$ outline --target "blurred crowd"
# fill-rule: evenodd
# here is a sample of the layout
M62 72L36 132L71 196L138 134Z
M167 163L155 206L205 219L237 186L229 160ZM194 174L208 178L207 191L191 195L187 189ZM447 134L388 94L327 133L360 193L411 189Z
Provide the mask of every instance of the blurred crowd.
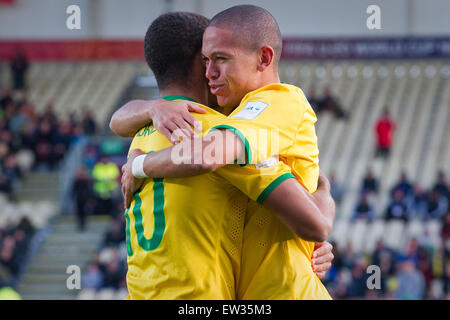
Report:
M319 114L323 112L329 112L338 119L344 120L348 118L348 114L344 110L340 103L338 98L335 95L334 96L330 87L326 86L322 95L323 96L317 96L315 88L311 89L308 96L308 100L311 106L316 113Z
M126 222L123 214L118 214L112 221L109 230L107 231L101 244L90 260L85 270L82 275L82 289L93 289L98 290L108 288L116 290L127 288L126 283L127 262L126 239L125 228L126 230Z
M431 219L442 219L449 208L450 196L450 189L444 172L440 172L434 185L428 190L423 189L419 184L415 184L408 179L406 173L402 173L400 179L390 191L390 199L383 216L386 221L393 220L401 220L407 222L413 219L419 219L423 221L427 221ZM371 196L375 195L379 193L379 184L378 180L374 175L370 169L364 177L361 188L360 197L353 214L353 220L362 219L373 221L376 215L373 204L371 202Z
M30 244L32 236L35 232L35 230L31 223L25 218L23 218L18 225L12 228L0 229L0 287L14 285L16 284L19 275L22 270Z
M371 254L354 252L351 241L343 249L334 244L334 252L335 258L332 269L328 273L324 282L335 299L361 298L374 299L378 298L389 299L450 299L450 186L444 173L440 172L434 184L429 190L425 190L410 181L405 173L401 173L401 178L390 191L390 201L379 217L387 221L396 220L406 223L411 220L417 220L423 223L432 220L440 222L441 228L439 235L432 235L426 231L418 237L411 239L404 251L390 248L381 240L377 243L375 251ZM377 215L371 200L371 196L380 192L378 180L369 169L361 185L360 198L353 212L353 221L362 219L370 223L376 219ZM371 265L380 266L381 276L380 290L369 290L367 284L372 274L366 270ZM331 176L332 193L338 203L344 191L340 184L336 182L335 178Z
M97 126L88 108L79 120L74 114L69 115L65 121L59 118L53 110L53 104L50 100L43 112L37 112L33 102L28 99L27 71L29 67L29 63L23 53L17 52L11 60L10 65L12 84L0 89L0 197L6 201L1 203L5 205L9 202L16 202L23 182L28 171L49 171L58 169L62 160L72 144L82 135L92 135L96 133ZM14 281L21 271L35 229L27 219L23 219L17 226L3 224L0 228L0 287Z
M435 243L425 234L420 237L411 239L405 251L390 248L381 240L379 240L373 253L355 253L350 242L345 248L339 249L335 243L333 253L335 257L332 267L327 273L324 282L330 293L336 299L398 299L405 300L428 299L450 299L450 210L444 217L440 237L440 243ZM378 267L378 275L374 269L367 268L372 265ZM379 275L378 282L374 276Z
M70 147L80 136L96 134L96 125L90 112L86 111L80 122L73 114L63 121L56 116L51 101L43 113L37 113L33 104L28 100L25 92L12 91L7 88L2 91L0 98L0 192L6 193L12 200L16 196L24 171L31 170L57 170L64 156Z

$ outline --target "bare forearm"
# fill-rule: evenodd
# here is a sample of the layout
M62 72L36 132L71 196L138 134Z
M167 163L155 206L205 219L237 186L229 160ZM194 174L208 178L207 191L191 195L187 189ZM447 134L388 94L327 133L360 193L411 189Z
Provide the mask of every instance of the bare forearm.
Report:
M332 225L331 215L334 217L334 203L330 202L326 195L319 194L317 197L310 194L294 179L288 179L272 191L263 204L278 216L281 221L300 237L309 241L321 242L325 240L331 231Z
M333 224L335 216L335 203L331 195L328 191L324 190L319 190L314 193L309 195L311 197L318 208L320 213L326 220L330 227L330 229Z
M144 163L144 171L147 176L155 178L158 177L183 177L197 175L217 170L217 169L233 162L245 153L243 144L239 138L233 133L229 133L225 130L216 130L202 138L196 138L184 141L178 144L160 151L152 153L146 156Z
M173 156L173 151L174 147L167 148L160 151L154 152L147 155L144 161L144 171L147 176L154 178L171 177L173 178L194 176L205 173L211 170L201 164L197 164L189 158L190 159L181 159L186 161L180 161Z
M110 124L110 129L116 134L123 137L133 137L137 131L151 122L151 115L149 111L150 109L149 105L151 102L144 100L132 100L124 105L114 113L111 119Z

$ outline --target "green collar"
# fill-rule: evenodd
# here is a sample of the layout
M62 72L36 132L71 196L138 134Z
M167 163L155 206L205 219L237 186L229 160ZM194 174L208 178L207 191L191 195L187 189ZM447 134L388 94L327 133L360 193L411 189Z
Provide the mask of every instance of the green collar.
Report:
M180 100L186 100L198 103L193 99L185 96L179 95L167 95L169 96L159 97L162 99L169 100L167 101Z

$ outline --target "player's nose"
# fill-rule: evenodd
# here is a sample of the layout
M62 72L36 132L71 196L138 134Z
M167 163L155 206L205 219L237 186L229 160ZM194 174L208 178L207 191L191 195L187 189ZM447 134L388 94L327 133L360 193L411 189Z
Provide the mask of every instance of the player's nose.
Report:
M216 67L214 63L210 62L206 67L206 78L210 79L217 79L219 75L218 69Z

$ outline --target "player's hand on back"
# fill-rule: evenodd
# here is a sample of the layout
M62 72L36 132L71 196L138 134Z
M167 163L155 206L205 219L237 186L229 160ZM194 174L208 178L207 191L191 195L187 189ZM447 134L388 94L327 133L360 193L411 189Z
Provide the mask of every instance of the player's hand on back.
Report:
M331 268L334 257L332 252L333 248L332 244L326 241L324 242L316 242L315 245L312 260L312 267L314 272L320 279L324 279L326 272Z
M167 101L163 99L158 99L156 105L149 110L153 123L154 127L170 141L175 144L184 138L190 138L194 137L194 132L201 132L202 128L201 123L189 112L204 113L207 111L195 103L188 101Z
M135 192L143 183L144 179L139 179L134 177L132 173L132 163L135 158L140 155L145 153L139 149L134 149L129 152L129 158L126 164L122 165L122 176L121 180L122 188L122 192L124 199L124 207L125 209L129 207Z
M319 176L318 185L317 189L322 189L325 191L330 192L331 188L330 183L326 176L325 176L321 170L319 172Z

